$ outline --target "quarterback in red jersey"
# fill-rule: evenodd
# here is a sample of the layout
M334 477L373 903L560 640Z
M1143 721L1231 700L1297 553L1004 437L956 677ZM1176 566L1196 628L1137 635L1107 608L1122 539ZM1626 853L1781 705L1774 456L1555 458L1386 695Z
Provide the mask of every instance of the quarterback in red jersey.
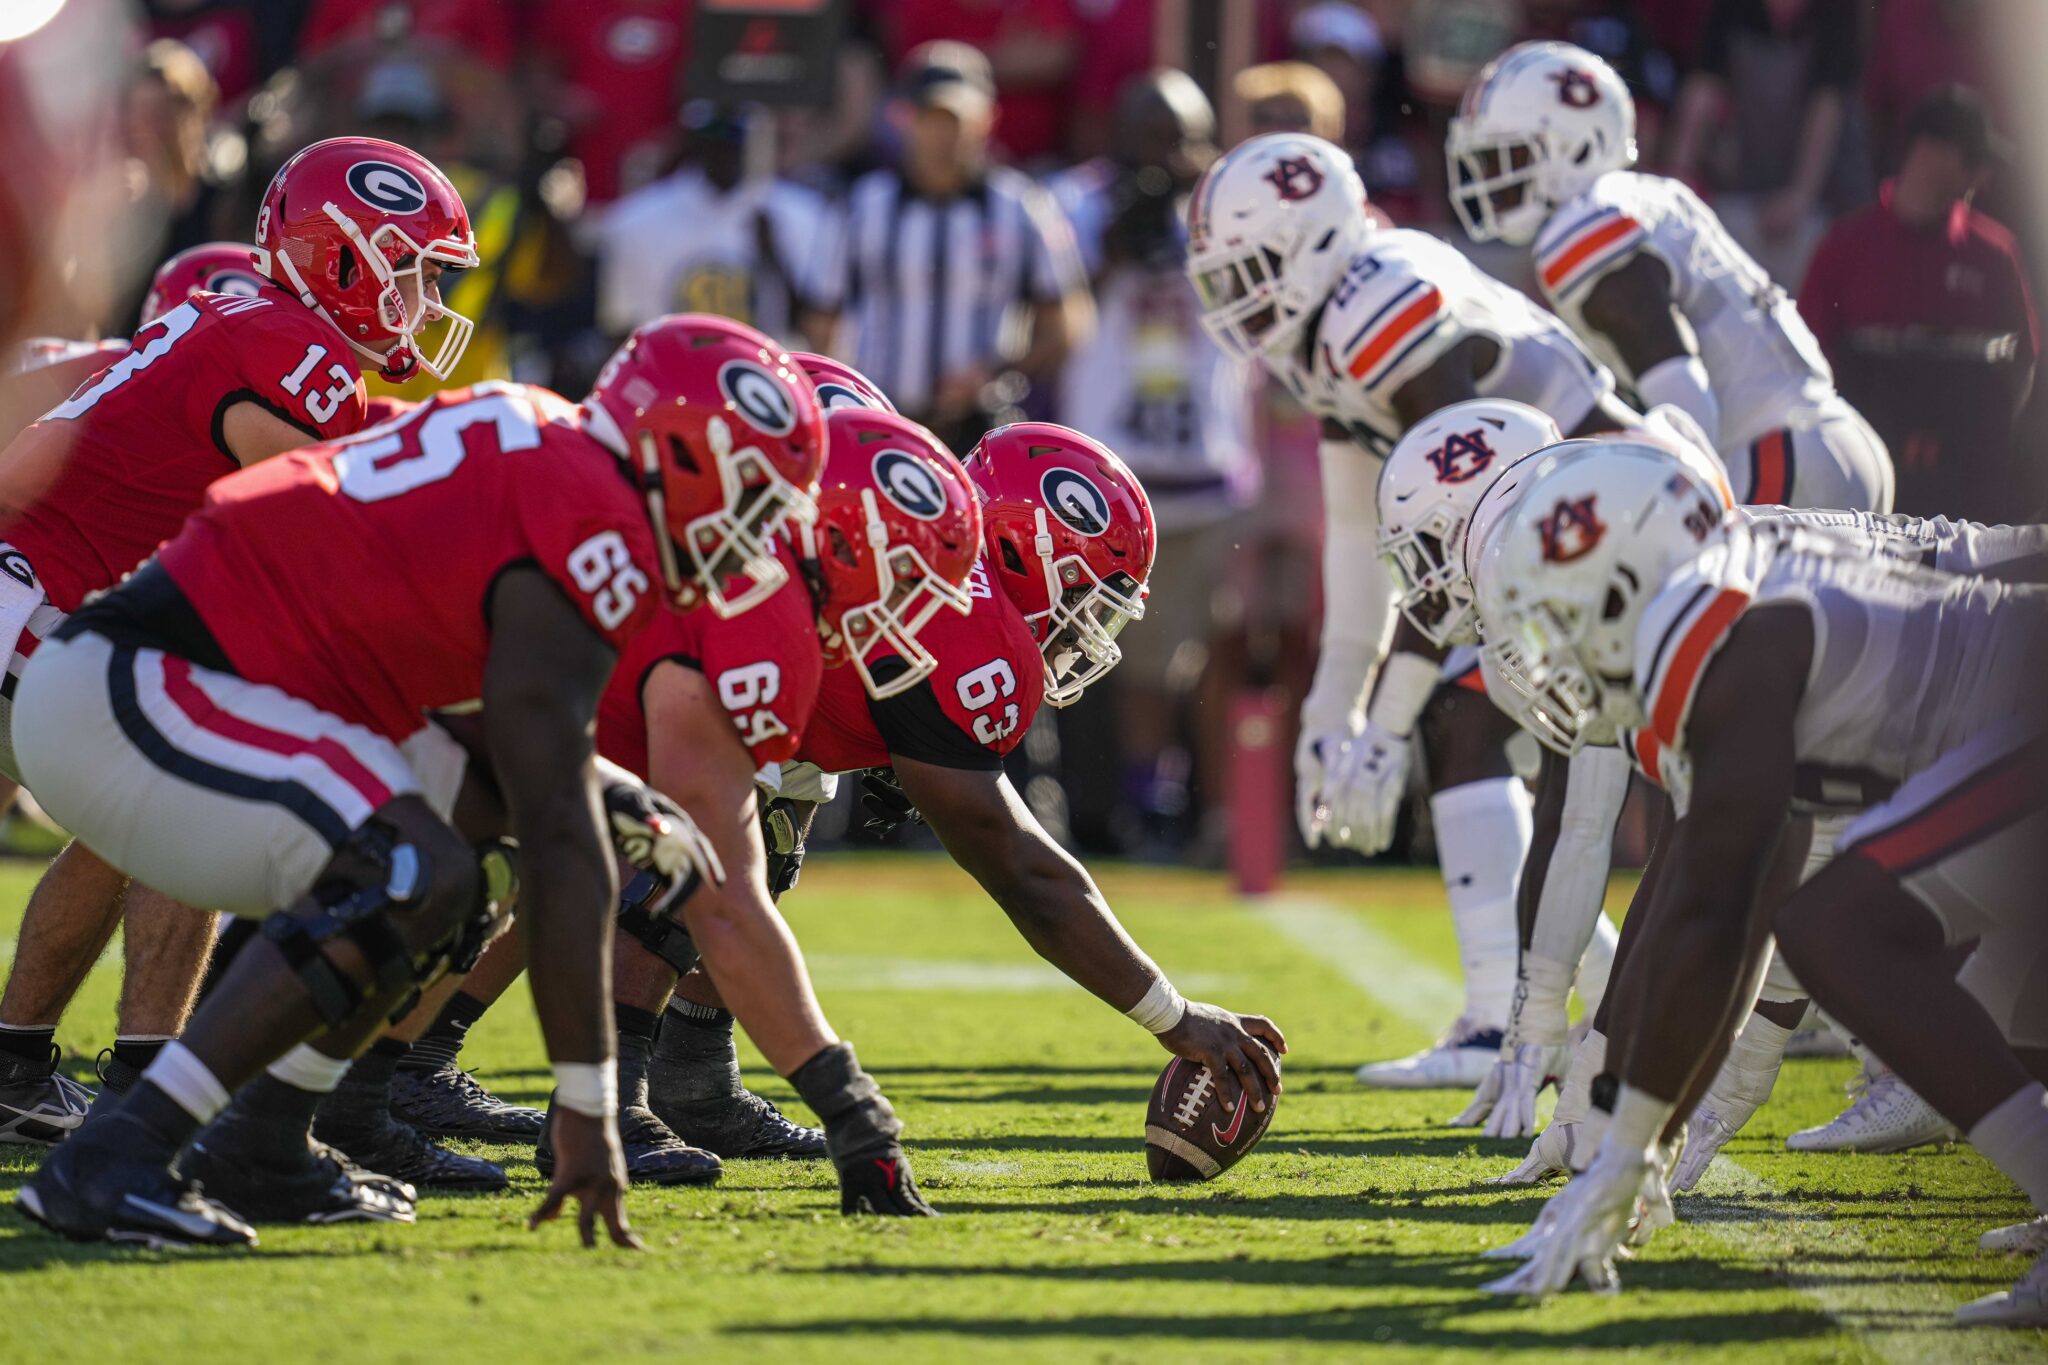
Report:
M1153 517L1139 482L1111 452L1077 431L1047 423L1017 423L989 433L964 462L983 507L983 551L969 585L973 605L966 618L941 613L920 637L935 666L913 686L881 700L863 695L853 682L829 673L799 757L828 772L887 768L864 778L876 804L920 811L948 852L992 896L1037 951L1079 984L1150 1030L1170 1052L1211 1068L1231 1098L1262 1109L1279 1089L1280 1032L1267 1020L1185 1000L1122 928L1085 871L1040 829L1003 772L1002 760L1020 741L1041 701L1066 706L1120 660L1115 635L1140 615L1154 551ZM898 667L886 659L873 670L886 684Z
M289 449L355 432L364 422L360 359L372 356L391 373L410 372L419 333L439 314L438 272L476 262L473 237L461 198L430 161L405 148L372 139L344 138L313 144L285 162L267 189L252 246L238 263L211 250L169 262L152 296L169 309L137 330L131 351L75 389L0 451L0 654L0 774L16 776L10 714L18 674L43 637L90 593L110 587L175 533L215 479ZM51 865L31 902L0 1012L0 1139L55 1142L80 1123L84 1106L54 1078L49 1057L58 1016L121 917L127 878L76 843ZM127 917L186 927L133 955L120 1035L102 1076L117 1087L151 1061L161 1039L177 1032L189 1007L208 940L204 924L169 907L154 889L135 887L126 896ZM221 276L225 264L242 294L190 292ZM451 321L442 348L467 333Z
M682 576L674 540L689 535L714 571L811 505L824 429L809 386L758 333L720 321L671 317L642 328L621 348L580 410L533 389L496 385L436 397L393 424L226 479L155 561L52 633L29 664L18 693L28 781L55 814L124 871L189 902L267 917L262 944L239 955L179 1042L169 1043L130 1093L60 1146L20 1197L30 1215L73 1238L246 1245L255 1234L239 1216L197 1194L170 1158L198 1134L184 1159L276 1203L274 1217L364 1216L360 1199L320 1200L320 1185L351 1177L308 1148L294 1164L272 1149L238 1161L199 1131L246 1082L284 1086L318 1101L404 995L473 960L509 892L450 821L462 774L461 751L425 719L427 710L480 704L483 755L504 807L496 829L466 818L470 836L519 830L534 997L557 1077L556 1178L536 1222L577 1198L586 1243L602 1216L616 1242L633 1244L623 1216L606 962L615 871L599 811L608 808L619 852L665 876L718 875L716 860L683 814L622 773L599 785L590 726L618 649L662 610L661 596L712 598L714 584ZM897 1150L866 1076L839 1054L797 1073L808 1097ZM409 1202L368 1215L408 1219ZM704 532L731 531L721 551Z

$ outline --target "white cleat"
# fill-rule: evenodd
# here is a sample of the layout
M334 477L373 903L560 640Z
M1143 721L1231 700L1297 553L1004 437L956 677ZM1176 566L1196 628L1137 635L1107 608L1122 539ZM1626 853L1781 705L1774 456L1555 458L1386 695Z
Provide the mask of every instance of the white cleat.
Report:
M2048 1255L2048 1215L2027 1222L1993 1229L1980 1236L1979 1249L1991 1252Z
M1354 1073L1358 1084L1372 1088L1412 1090L1431 1089L1475 1089L1486 1079L1500 1055L1503 1030L1497 1027L1482 1027L1468 1017L1461 1017L1435 1046L1405 1058L1365 1064Z
M1861 1093L1850 1106L1828 1124L1795 1132L1786 1139L1787 1149L1800 1152L1835 1152L1894 1153L1925 1145L1957 1142L1960 1132L1899 1079L1896 1074L1888 1071L1866 1078Z
M1960 1307L1954 1317L1957 1326L2048 1327L2048 1256L2044 1256L2009 1290L1986 1295Z

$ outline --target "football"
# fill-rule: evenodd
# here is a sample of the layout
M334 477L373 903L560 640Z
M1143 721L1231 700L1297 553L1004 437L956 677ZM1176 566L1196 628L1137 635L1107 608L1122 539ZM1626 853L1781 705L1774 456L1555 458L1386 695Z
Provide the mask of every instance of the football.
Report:
M1155 1182L1201 1181L1215 1178L1243 1158L1263 1137L1277 1108L1277 1097L1269 1099L1265 1113L1256 1112L1248 1102L1233 1111L1226 1110L1216 1077L1209 1069L1176 1057L1165 1067L1152 1091L1147 1110L1145 1137L1148 1171Z

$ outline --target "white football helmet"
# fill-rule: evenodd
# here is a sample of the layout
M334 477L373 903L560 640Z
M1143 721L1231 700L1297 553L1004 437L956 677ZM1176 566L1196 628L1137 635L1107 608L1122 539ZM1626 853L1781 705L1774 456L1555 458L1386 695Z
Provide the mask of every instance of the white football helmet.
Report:
M1364 185L1347 153L1328 141L1304 134L1276 133L1251 138L1214 163L1197 182L1188 202L1189 255L1186 269L1200 299L1205 327L1227 352L1243 357L1281 349L1293 340L1307 317L1323 305L1372 230Z
M1644 608L1670 575L1733 522L1732 512L1694 468L1660 445L1622 437L1570 442L1535 462L1515 507L1492 524L1473 564L1490 662L1522 698L1519 718L1545 745L1568 755L1587 742L1611 742L1615 729L1639 726L1643 719L1634 687L1636 637Z
M1564 439L1554 420L1540 410L1518 402L1480 398L1444 407L1407 431L1386 459L1376 489L1380 526L1378 545L1399 593L1398 606L1414 628L1435 646L1478 643L1477 611L1465 565L1466 530L1482 496L1516 463Z
M1551 212L1603 174L1633 166L1637 157L1635 108L1621 76L1595 54L1567 43L1544 41L1519 43L1493 60L1474 78L1449 126L1446 147L1452 203L1468 235L1477 242L1499 238L1517 245L1531 242Z

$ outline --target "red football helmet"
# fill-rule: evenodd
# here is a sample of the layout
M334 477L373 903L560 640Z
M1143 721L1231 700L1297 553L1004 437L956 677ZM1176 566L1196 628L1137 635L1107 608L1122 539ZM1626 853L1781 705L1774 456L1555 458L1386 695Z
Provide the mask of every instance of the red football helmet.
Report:
M846 405L826 418L828 456L818 500L818 521L801 529L797 543L817 590L819 629L828 666L852 662L871 696L881 700L908 690L932 672L938 662L916 637L941 607L966 614L972 602L964 586L982 545L981 516L961 463L923 426L893 413ZM908 669L882 683L872 669L886 650L902 660Z
M459 360L474 327L471 320L448 310L422 273L429 259L449 270L473 269L479 262L468 214L458 192L431 161L403 146L367 137L342 137L311 144L290 158L271 180L258 213L255 238L257 270L333 322L357 353L377 363L386 377L404 381L419 369L445 381ZM431 359L421 353L417 342L424 327L438 320L447 324Z
M892 401L865 376L851 366L825 355L795 351L790 358L813 382L822 409L828 413L844 407L873 409L891 413L898 411Z
M267 281L254 268L252 248L240 243L216 242L192 247L171 257L158 269L142 305L139 324L145 326L198 293L212 293L254 297Z
M682 607L706 601L723 617L733 617L766 599L788 579L772 540L786 518L805 524L815 519L818 481L825 459L825 426L813 390L778 344L751 328L720 316L670 315L642 326L612 355L582 407L591 433L634 464L654 523L667 584ZM679 547L690 559L687 581L675 555Z
M1072 429L1051 423L1025 422L1004 426L985 435L964 464L981 500L986 561L1012 603L1024 614L1041 646L1046 665L1045 698L1053 706L1067 706L1121 660L1116 637L1129 622L1141 618L1157 541L1153 516L1140 482L1106 446Z

